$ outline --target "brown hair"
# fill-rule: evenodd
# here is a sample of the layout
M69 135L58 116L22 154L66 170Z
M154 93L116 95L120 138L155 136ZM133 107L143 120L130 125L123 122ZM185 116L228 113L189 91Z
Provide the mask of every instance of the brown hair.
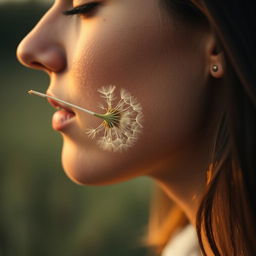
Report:
M216 131L211 160L209 164L207 186L197 213L196 226L199 242L203 255L207 255L205 250L206 242L214 255L250 256L256 254L256 245L255 241L256 229L256 158L255 154L256 142L256 66L255 62L256 52L255 24L254 20L253 1L247 0L243 2L232 0L197 0L193 1L185 0L159 0L172 13L196 25L206 23L214 30L224 52L226 65L226 71L224 81L227 92L226 107L222 114ZM184 213L160 188L156 187L155 195L153 200L149 225L149 231L146 238L147 244L151 246L158 255L173 235L189 222Z

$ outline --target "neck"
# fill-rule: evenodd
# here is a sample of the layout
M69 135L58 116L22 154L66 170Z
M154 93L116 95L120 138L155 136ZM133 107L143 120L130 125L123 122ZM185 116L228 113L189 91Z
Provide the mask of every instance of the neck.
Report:
M216 97L213 98L212 104L208 104L212 107L205 113L206 119L203 123L206 124L192 139L173 153L158 165L156 169L151 171L149 175L160 185L170 198L182 208L187 216L192 225L196 226L196 216L198 208L206 187L208 179L207 175L212 163L211 162L212 152L216 133L223 111L223 104L225 97L225 91L223 90L217 94L213 93Z
M163 162L162 160L161 166L158 171L151 172L151 175L173 201L177 203L184 211L191 223L195 226L196 215L199 204L206 186L207 176L207 172L210 162L212 141L208 139L200 137L200 140L196 140L188 146L181 149ZM208 138L214 137L208 134Z

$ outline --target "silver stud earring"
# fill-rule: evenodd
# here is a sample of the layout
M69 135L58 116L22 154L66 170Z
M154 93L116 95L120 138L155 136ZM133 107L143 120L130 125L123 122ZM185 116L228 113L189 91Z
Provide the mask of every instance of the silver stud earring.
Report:
M212 68L213 72L217 72L218 70L218 65L213 65Z

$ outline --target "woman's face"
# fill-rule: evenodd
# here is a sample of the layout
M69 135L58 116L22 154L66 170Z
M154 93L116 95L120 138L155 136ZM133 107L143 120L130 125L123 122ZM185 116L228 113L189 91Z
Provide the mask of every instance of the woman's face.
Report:
M205 33L187 26L174 18L170 18L160 4L160 0L97 0L100 4L87 15L75 15L65 16L62 12L73 7L79 6L92 2L87 0L56 0L54 4L35 27L24 39L18 47L17 54L20 61L29 67L42 69L49 74L50 82L47 92L59 98L91 110L99 112L98 103L104 103L96 89L110 84L115 85L118 93L121 87L127 89L142 105L144 118L142 132L134 146L123 152L109 152L99 148L95 140L89 139L85 131L89 128L93 128L99 125L98 119L78 110L74 110L75 116L69 124L59 131L63 137L62 162L63 167L68 176L77 183L86 184L109 184L118 182L138 176L151 174L165 168L163 160L173 155L175 151L192 141L204 125L204 117L208 102L206 82L208 78L204 44L206 39Z

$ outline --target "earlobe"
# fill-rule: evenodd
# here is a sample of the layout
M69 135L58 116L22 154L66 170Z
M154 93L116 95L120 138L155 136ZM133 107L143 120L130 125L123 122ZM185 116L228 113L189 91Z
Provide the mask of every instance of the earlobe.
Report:
M222 78L224 75L224 56L222 51L220 50L213 49L211 53L210 60L210 72L212 76L212 77L217 78Z
M209 64L209 71L211 76L215 78L222 78L224 75L224 58L223 51L215 35L213 34L212 33L208 42L208 48Z
M220 63L212 64L211 64L210 68L210 72L212 76L212 77L217 78L221 78L225 75L224 74L223 64L219 62Z

